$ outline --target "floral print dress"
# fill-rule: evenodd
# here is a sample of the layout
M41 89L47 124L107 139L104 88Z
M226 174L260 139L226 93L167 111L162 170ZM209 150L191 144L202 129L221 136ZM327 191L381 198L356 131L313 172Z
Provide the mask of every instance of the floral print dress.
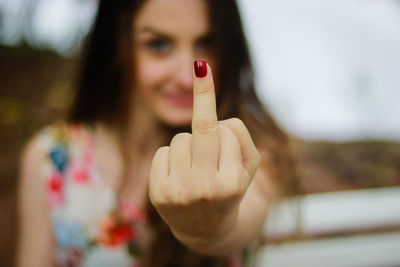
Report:
M51 218L56 247L55 260L56 266L68 267L79 266L125 266L130 267L139 266L140 251L139 241L146 220L144 212L139 208L123 202L119 201L111 189L104 184L98 172L94 158L94 138L90 129L81 125L69 125L62 124L45 128L40 135L40 144L48 155L48 160L43 167L43 174L46 180Z

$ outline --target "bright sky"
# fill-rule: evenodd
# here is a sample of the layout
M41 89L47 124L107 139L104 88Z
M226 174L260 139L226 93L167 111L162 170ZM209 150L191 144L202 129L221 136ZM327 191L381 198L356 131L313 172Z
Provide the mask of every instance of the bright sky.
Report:
M265 0L239 0L256 68L260 96L284 128L292 134L307 139L321 139L338 141L360 139L388 139L400 141L400 46L400 2L395 0ZM52 48L61 53L67 54L74 51L71 47L82 40L82 36L87 32L95 10L96 0L37 0L36 14L30 27L25 33L32 45ZM5 9L0 35L1 42L11 44L21 39L18 33L22 17L27 16L27 5L33 0L0 0L0 8Z
M258 76L259 94L286 129L293 134L309 139L347 140L375 138L400 140L400 2L392 0L285 0L241 0L242 11L249 37Z

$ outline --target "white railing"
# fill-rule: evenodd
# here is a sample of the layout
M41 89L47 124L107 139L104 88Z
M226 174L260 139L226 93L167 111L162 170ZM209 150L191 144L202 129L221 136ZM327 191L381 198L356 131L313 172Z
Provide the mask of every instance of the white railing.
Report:
M277 267L305 266L309 267L330 266L361 266L400 266L400 187L392 187L390 188L360 190L341 192L312 194L283 201L272 208L267 222L264 229L265 245L260 249L256 262L256 266ZM297 239L292 238L297 235Z

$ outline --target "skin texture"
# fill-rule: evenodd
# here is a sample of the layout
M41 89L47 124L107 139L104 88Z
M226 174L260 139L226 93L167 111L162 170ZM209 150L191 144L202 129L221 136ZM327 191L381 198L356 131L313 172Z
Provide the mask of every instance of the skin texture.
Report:
M192 71L194 59L201 58L206 60L214 66L215 61L207 39L210 29L205 2L196 0L175 0L171 1L159 0L153 0L145 3L134 22L135 42L134 54L137 79L134 92L136 98L144 103L142 108L147 109L155 118L168 124L177 126L190 124L192 115L193 83Z
M38 166L44 162L46 155L40 150L38 139L33 139L27 144L23 154L21 165L21 176L19 186L19 237L17 257L17 266L32 266L36 267L43 266L52 266L53 239L51 231L51 227L47 203L47 196L45 180L41 176Z
M218 70L218 65L206 40L209 33L209 25L205 3L201 0L150 0L144 4L133 24L135 35L133 50L136 82L132 89L132 99L127 122L123 129L96 122L94 136L96 144L95 159L104 180L116 193L119 187L121 198L142 207L146 201L148 192L152 202L178 239L188 247L204 254L217 255L226 255L242 249L258 236L265 220L270 199L274 198L276 191L265 170L258 168L260 157L244 124L234 118L219 123L216 114L215 95L219 88L214 88L212 75ZM37 139L33 138L26 147L21 161L19 201L20 231L18 253L18 266L52 266L52 257L54 246L47 200L46 184L38 166L42 166L46 158L45 152L40 149ZM175 136L168 147L159 148L162 140L158 126L159 121L172 126L192 125L193 134L181 133ZM206 77L199 79L193 75L193 59L202 58L215 68L213 73L210 66Z
M162 147L155 154L151 167L149 193L151 201L178 239L185 244L193 249L203 252L215 253L215 247L221 248L227 245L242 247L249 238L235 239L245 230L238 220L241 215L239 211L243 198L247 191L258 168L260 161L260 156L245 125L238 119L230 119L222 122L218 122L216 111L215 94L211 68L207 66L208 74L202 78L194 77L194 102L192 124L192 134L184 133L178 134L173 138L169 147Z

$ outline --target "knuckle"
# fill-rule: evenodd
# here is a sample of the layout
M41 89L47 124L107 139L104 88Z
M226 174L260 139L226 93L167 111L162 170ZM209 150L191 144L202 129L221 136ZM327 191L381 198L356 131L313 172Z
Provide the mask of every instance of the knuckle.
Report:
M186 133L179 133L174 136L171 141L171 145L177 143L186 142L184 141L190 140L191 136L191 135L192 134L184 132Z
M225 199L232 198L237 198L242 196L243 192L245 189L245 185L244 180L243 171L238 169L233 168L225 171L218 187L216 189L216 194Z
M241 192L243 187L243 171L242 169L240 170L233 171L231 172L232 188L232 193L234 194L238 192Z
M157 183L157 185L154 185L149 188L149 198L152 203L155 207L160 207L170 205L172 202L173 196L172 198L172 193L169 187L168 187L166 183Z
M168 146L162 146L164 147L160 147L156 152L155 155L156 157L162 155L162 154L167 153L169 152L169 148L171 147Z
M243 188L238 186L234 184L231 184L231 186L224 188L220 194L220 198L223 199L236 199L240 198L243 194Z
M154 155L153 157L152 164L153 165L158 164L165 156L169 154L170 147L168 146L164 146L159 148L158 149Z
M235 180L234 186L235 192L234 190L234 195L238 197L242 196L245 192L247 188L247 181L245 173L245 169L241 168L235 172L234 177L234 182Z
M210 192L205 190L201 190L203 191L194 192L194 194L189 197L188 200L189 203L196 203L203 202L201 203L211 202L213 199L213 194Z
M232 124L236 127L239 128L243 128L245 126L243 121L241 119L237 118L232 118L230 119Z
M205 94L210 92L211 90L210 88L210 84L206 83L208 84L197 85L194 89L196 94L200 95L201 94Z
M149 190L149 198L151 202L154 206L157 206L164 202L162 195L160 193L159 187L153 183L150 183Z
M200 134L205 135L215 132L217 129L218 124L217 120L209 119L204 119L202 120L197 120L193 121L193 129Z
M150 198L150 200L153 206L157 208L167 206L169 203L165 198L157 196L153 194Z
M157 193L155 192L156 190L154 187L150 186L149 191L149 198L152 204L155 205L159 202L159 198Z

